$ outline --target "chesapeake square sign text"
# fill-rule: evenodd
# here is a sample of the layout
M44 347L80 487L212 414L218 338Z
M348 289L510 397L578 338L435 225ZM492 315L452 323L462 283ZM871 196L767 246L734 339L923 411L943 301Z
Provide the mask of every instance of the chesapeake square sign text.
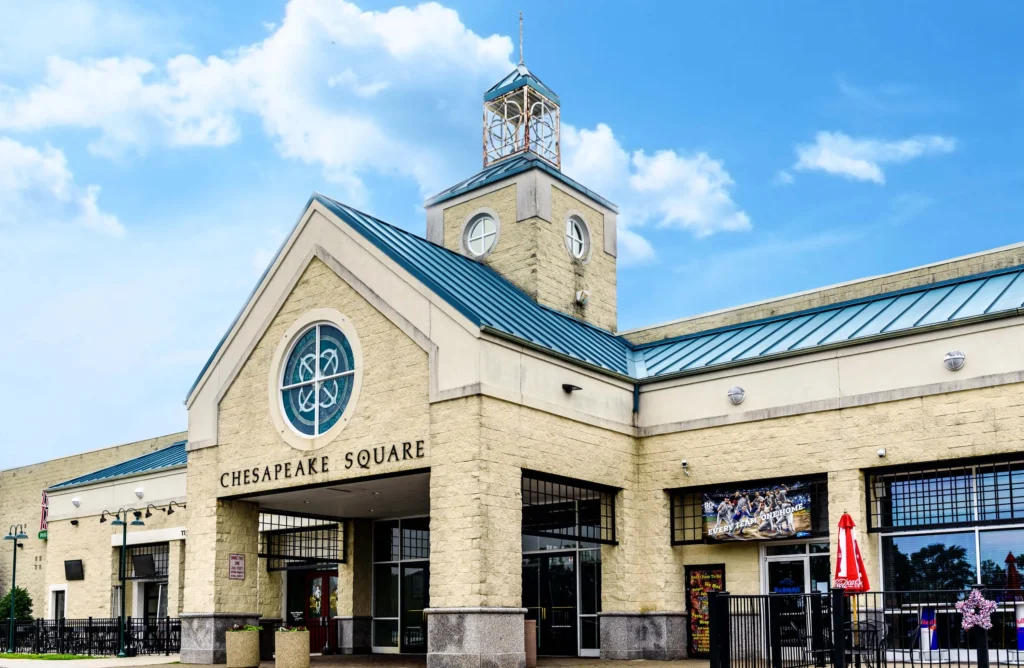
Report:
M237 487L286 479L291 479L330 472L330 459L328 455L308 457L286 462L225 472L220 477L220 483L223 488ZM357 468L369 469L373 466L387 463L421 458L425 456L424 448L425 440L417 440L389 446L382 446L346 453L343 459L343 469Z

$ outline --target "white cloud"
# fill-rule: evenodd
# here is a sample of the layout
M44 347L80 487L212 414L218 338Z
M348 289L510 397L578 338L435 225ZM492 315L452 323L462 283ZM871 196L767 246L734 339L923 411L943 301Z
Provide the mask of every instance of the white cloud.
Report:
M239 140L242 115L256 115L281 156L321 166L327 176L355 194L361 192L360 172L368 170L414 177L425 193L447 185L444 144L453 119L443 108L464 109L465 118L476 117L480 92L511 69L512 41L506 36L481 37L465 26L455 11L435 3L365 12L345 0L291 0L279 25L263 40L203 61L192 55L174 56L161 66L137 57L72 60L53 56L48 62L45 79L40 85L0 92L0 128L21 133L63 127L90 129L97 135L89 148L100 155L116 155L157 146L221 146ZM375 106L372 99L387 88L400 92L388 110ZM438 105L438 95L458 99L458 104ZM347 66L340 76L335 68L339 61Z
M918 135L905 139L892 141L870 138L853 138L841 132L818 132L814 144L804 144L796 146L797 160L793 168L799 170L816 170L847 177L851 179L884 184L886 179L881 165L904 163L919 157L953 152L957 147L956 138L933 135Z
M599 124L591 130L562 125L563 171L620 205L618 238L620 249L619 261L623 264L643 262L655 258L654 248L639 230L650 223L658 227L687 230L699 238L719 232L748 230L752 226L749 217L732 199L733 180L721 162L704 153L686 155L664 149L651 155L639 150L628 153L607 125Z
M67 165L67 161L62 151L47 145L40 149L22 144L10 138L0 136L0 226L34 225L72 223L109 236L122 237L125 230L116 217L101 210L98 205L99 187L95 185L79 186Z
M772 181L773 185L782 186L793 184L795 180L791 173L785 170L779 170Z

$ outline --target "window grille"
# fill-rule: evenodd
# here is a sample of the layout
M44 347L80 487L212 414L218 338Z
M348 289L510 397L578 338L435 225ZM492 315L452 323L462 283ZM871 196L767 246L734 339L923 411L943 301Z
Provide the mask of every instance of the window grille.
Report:
M168 575L169 555L169 543L160 543L158 544L136 545L127 547L127 557L125 563L127 573L125 579L131 580L143 578L150 579L166 579ZM134 564L134 555L152 555L156 574L143 576L136 574Z
M706 542L703 533L703 496L704 492L737 491L784 484L790 487L802 483L808 485L811 502L811 537L829 536L828 493L827 478L823 476L803 476L794 478L743 482L670 490L671 503L670 524L672 545L698 544Z
M534 472L524 471L522 477L522 533L526 535L560 538L577 538L591 542L617 544L615 532L615 489L608 486Z
M268 572L296 570L316 570L345 562L345 535L344 522L336 518L328 518L309 515L295 515L278 512L268 513L260 512L259 558L265 558Z
M949 528L1006 523L1024 519L1024 459L1003 460L983 460L973 463L947 463L867 472L868 487L869 531L904 531L940 527Z

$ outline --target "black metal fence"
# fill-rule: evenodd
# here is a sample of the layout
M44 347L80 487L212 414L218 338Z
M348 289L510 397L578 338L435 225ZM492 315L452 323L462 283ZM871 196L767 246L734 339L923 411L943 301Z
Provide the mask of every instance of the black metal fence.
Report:
M997 605L990 618L992 626L988 631L976 626L968 631L963 628L963 615L955 608L971 591L870 592L848 596L839 590L825 593L743 596L721 593L710 596L711 668L763 668L932 666L978 667L1009 666L1024 668L1024 627L1024 591L1018 590L983 590L984 597Z
M15 620L14 646L9 648L10 622L6 620L0 621L0 653L101 655L116 656L120 648L119 618L91 618L86 619L34 620ZM128 656L163 654L167 655L180 652L181 638L181 621L175 618L141 619L128 617L126 621L125 649Z

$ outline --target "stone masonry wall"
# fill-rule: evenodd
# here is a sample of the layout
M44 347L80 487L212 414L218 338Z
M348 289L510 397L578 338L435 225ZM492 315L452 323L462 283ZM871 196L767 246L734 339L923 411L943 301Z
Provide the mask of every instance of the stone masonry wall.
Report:
M740 307L637 330L625 334L626 338L637 344L651 342L711 329L827 305L883 293L921 286L966 276L1024 264L1024 244L1003 250L985 253L962 259L954 260L871 279L867 279L787 297L783 297L745 307Z
M603 214L562 190L552 185L552 223L539 223L538 264L539 275L538 280L539 302L613 332L617 329L617 295L616 258L605 251ZM588 225L590 236L590 254L586 261L577 261L568 252L565 242L565 225L572 211L582 216ZM575 301L576 290L588 289L591 293L590 302L581 308Z
M843 512L848 511L861 531L861 548L873 587L880 588L878 536L866 533L864 477L860 470L873 467L1024 451L1024 384L1013 384L858 407L644 438L640 451L643 510L650 542L643 548L651 563L653 578L644 581L646 605L665 610L684 610L684 564L726 563L727 588L734 593L760 593L758 545L670 546L669 498L664 489L806 474L827 473L829 493L829 523L834 526ZM685 477L678 463L687 458L691 477ZM884 461L877 456L879 447L887 450Z
M45 615L49 584L58 584L47 580L48 542L37 538L39 523L42 491L49 486L161 449L186 438L186 432L172 434L65 457L41 463L0 471L0 525L5 529L14 523L27 524L29 538L22 543L26 546L18 552L17 585L27 589L33 599L35 615ZM0 558L0 597L10 588L12 562L9 556ZM109 590L107 591L107 606L109 609Z
M42 598L34 599L36 615L42 617L46 614L49 585L67 584L65 612L67 618L106 617L111 614L111 587L118 582L119 549L111 545L112 536L116 536L120 544L121 528L111 526L110 521L100 524L98 515L79 518L78 526L72 526L69 519L50 522L45 573L45 592ZM143 518L145 528L128 527L128 533L185 525L188 510L177 510L169 519L164 513L156 512L149 518ZM85 580L69 582L65 579L64 560L82 559ZM170 541L170 555L177 555L182 541ZM169 596L168 614L177 616L177 603L173 607ZM132 584L129 583L127 608L131 608ZM169 590L174 581L169 577Z
M491 209L499 218L499 237L493 250L483 261L538 302L572 316L611 331L616 330L616 259L604 251L604 218L600 212L567 193L552 186L552 222L535 217L517 221L515 184L485 194L444 210L444 233L445 247L460 253L460 238L466 218L483 208ZM591 237L591 251L587 262L576 261L570 254L565 243L565 224L571 211L580 214L588 224ZM583 308L575 304L576 290L587 289L591 291L590 303Z

